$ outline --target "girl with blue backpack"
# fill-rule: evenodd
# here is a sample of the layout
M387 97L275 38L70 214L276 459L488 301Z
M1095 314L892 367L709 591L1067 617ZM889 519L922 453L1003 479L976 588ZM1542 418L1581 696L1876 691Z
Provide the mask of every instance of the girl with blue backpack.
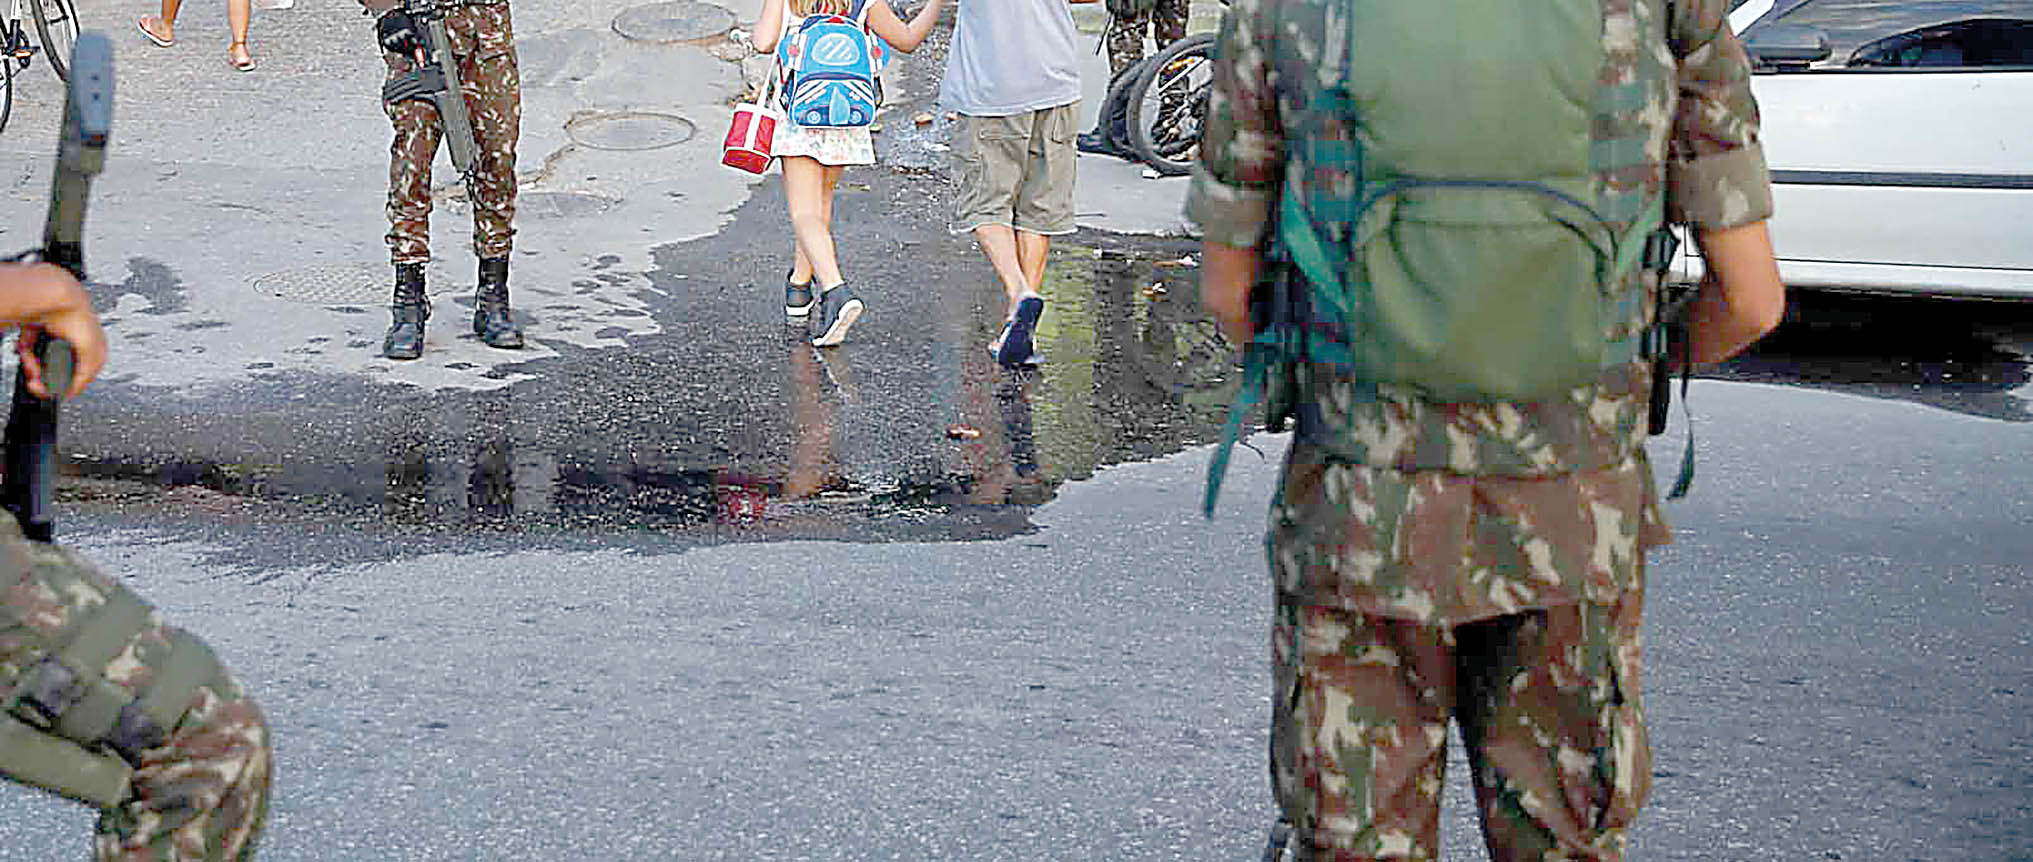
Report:
M776 52L787 121L776 133L773 150L782 163L786 197L795 240L795 258L785 288L785 311L791 319L809 319L815 306L819 309L813 344L822 347L840 344L865 307L841 275L831 231L832 197L846 166L873 164L875 160L870 128L880 97L876 81L890 49L910 53L928 36L946 0L930 0L905 24L884 0L769 0L750 37L757 51Z

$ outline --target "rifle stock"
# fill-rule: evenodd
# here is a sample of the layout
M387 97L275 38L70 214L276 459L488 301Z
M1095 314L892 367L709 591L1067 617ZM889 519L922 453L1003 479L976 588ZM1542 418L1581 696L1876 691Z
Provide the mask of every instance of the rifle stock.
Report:
M114 79L112 44L102 33L81 33L75 43L41 255L44 260L61 266L82 282L86 278L82 237L91 182L103 170L111 123ZM44 368L43 380L51 398L39 398L28 390L26 371L18 371L4 439L5 476L0 479L0 507L15 515L28 539L47 542L53 538L53 496L57 463L56 444L59 398L69 387L75 358L68 343L40 333L34 348Z

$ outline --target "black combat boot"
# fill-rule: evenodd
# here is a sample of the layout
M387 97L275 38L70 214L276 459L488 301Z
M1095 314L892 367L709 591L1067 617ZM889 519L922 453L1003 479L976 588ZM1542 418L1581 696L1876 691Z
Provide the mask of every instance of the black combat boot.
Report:
M522 329L511 319L507 288L508 257L482 258L479 262L479 281L473 325L474 331L488 346L506 349L521 349L524 345Z
M408 360L417 359L422 353L425 326L430 310L425 294L424 265L419 263L395 265L395 278L391 308L392 323L385 337L383 355L389 359Z

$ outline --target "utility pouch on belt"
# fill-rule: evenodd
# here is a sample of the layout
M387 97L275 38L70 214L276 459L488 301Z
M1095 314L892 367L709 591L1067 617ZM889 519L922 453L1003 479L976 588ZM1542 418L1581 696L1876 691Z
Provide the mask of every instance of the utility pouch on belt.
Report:
M115 756L90 752L75 744L52 736L7 714L0 714L0 773L12 780L103 809L115 807L128 796L132 767Z
M42 660L23 669L0 712L0 775L101 807L115 806L125 797L131 766L140 762L147 751L165 745L189 707L197 689L222 677L223 669L207 645L179 629L165 629L169 643L135 656L149 668L146 685L136 694L104 677L105 668L128 652L143 631L155 625L152 609L123 585L113 581L86 582L74 562L54 563L44 560L25 576L39 581L40 591L63 597L85 588L104 593L101 604L77 614L67 627L42 648ZM17 631L34 631L12 619L14 608L0 609L0 622Z

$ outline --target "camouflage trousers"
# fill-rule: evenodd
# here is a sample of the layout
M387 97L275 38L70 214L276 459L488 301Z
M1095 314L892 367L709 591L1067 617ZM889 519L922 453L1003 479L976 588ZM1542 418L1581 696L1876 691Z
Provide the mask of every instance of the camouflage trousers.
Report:
M182 716L160 744L129 760L133 768L128 796L116 806L102 810L96 829L96 858L102 862L245 862L252 859L267 814L271 779L271 745L264 716L235 680L222 672L194 692ZM75 622L105 603L120 586L81 559L59 548L23 541L11 517L0 520L0 647L0 703L11 699L24 670L35 666ZM143 695L178 632L150 610L145 623L104 668L102 678L132 699Z
M446 17L446 26L478 145L470 191L474 222L474 251L479 258L505 257L511 252L516 190L516 148L522 111L519 74L508 2L454 6ZM383 106L393 125L387 216L391 226L386 238L395 264L427 262L430 258L428 221L432 206L432 164L445 132L435 109L429 102L414 99ZM410 57L383 52L390 78L410 72L415 62Z
M1106 42L1112 76L1121 73L1123 69L1143 58L1145 35L1150 32L1155 41L1157 50L1161 51L1172 43L1186 36L1191 0L1157 0L1155 8L1143 14L1112 19L1104 37Z
M1271 769L1274 789L1284 816L1294 824L1293 857L1303 860L1439 860L1439 805L1450 719L1457 722L1466 745L1486 843L1492 860L1620 860L1628 825L1648 793L1652 768L1638 692L1640 590L1611 605L1585 604L1539 609L1451 626L1363 614L1280 598L1273 627L1274 693Z

